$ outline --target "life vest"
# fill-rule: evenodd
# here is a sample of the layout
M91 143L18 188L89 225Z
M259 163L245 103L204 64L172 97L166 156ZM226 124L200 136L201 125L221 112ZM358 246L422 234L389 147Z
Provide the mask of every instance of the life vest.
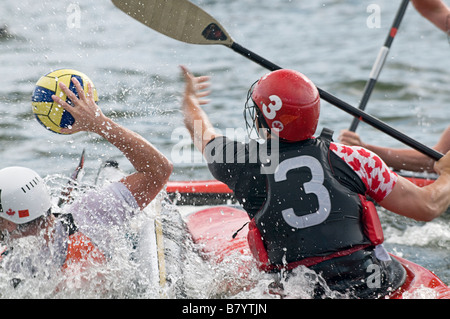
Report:
M102 263L107 260L101 250L96 247L87 236L80 232L74 221L72 214L63 214L65 215L58 216L61 223L68 233L69 236L65 261L61 269L67 270L72 267L78 269L87 267L93 263Z
M353 183L359 183L359 189L365 190L365 186L353 170L329 149L330 138L323 134L319 138L296 143L286 144L280 148L279 163L275 173L267 175L267 200L259 212L254 216L249 225L248 242L253 254L260 263L262 269L267 271L276 268L294 268L300 265L310 266L332 258L347 255L372 245L377 245L383 242L383 234L377 212L373 203L366 200L364 196L344 186L343 180Z
M75 232L69 236L67 251L67 256L62 268L67 269L75 265L78 268L83 268L88 266L93 263L102 263L106 261L104 254L93 244L89 238L80 232Z

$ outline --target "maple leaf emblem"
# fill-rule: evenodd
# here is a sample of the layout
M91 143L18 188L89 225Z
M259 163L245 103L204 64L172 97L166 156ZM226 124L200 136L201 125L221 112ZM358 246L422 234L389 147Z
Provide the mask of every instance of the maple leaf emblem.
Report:
M284 128L284 126L282 122L278 121L274 121L272 124L272 128L274 131L279 132L283 130Z

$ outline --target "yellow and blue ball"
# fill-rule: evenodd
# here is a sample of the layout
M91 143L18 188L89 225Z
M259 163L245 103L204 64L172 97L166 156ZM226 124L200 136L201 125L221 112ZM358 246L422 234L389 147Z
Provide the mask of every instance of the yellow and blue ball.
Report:
M62 134L60 130L71 126L75 121L72 115L55 102L52 99L52 94L58 96L69 104L72 104L71 100L64 93L59 86L59 82L64 83L78 98L78 93L75 86L72 81L73 76L78 79L86 95L88 92L88 87L87 83L91 83L93 91L94 99L97 103L98 99L97 92L92 82L84 73L71 69L59 69L42 76L37 82L32 97L32 110L38 122L47 129L55 133Z

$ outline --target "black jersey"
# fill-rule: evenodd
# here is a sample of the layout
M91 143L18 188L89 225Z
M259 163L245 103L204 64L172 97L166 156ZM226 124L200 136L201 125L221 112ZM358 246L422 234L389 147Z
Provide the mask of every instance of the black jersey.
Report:
M362 207L358 195L367 193L365 184L346 162L329 149L329 140L321 138L292 143L279 142L276 155L271 150L270 139L264 147L255 142L245 143L236 142L224 137L217 137L208 144L204 152L210 171L215 178L227 184L255 224L261 235L271 264L286 264L313 257L330 255L356 246L369 247L365 250L314 265L313 269L324 273L328 280L338 282L335 288L339 289L343 277L347 287L354 287L357 282L363 282L368 275L365 268L376 261L370 241L364 234L361 213ZM398 287L404 280L404 269L394 260L389 267L386 263L381 266L384 276L381 292L387 287ZM274 159L277 154L277 170L268 175L264 168L273 164L265 159L270 158ZM346 267L334 267L335 263L339 264L340 259ZM367 292L362 288L361 296Z

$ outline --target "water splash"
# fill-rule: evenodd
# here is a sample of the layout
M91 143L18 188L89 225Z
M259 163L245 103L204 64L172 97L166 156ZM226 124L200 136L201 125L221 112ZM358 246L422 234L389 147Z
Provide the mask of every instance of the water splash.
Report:
M166 193L162 192L143 212L132 219L127 227L127 233L113 232L115 252L105 265L92 263L89 268L78 271L64 272L55 262L57 252L47 248L42 237L29 237L7 242L15 249L2 260L0 271L0 298L74 298L78 299L85 298L93 299L104 298L156 299L163 298L187 298L210 299L216 298L265 299L293 298L304 299L312 299L318 286L322 290L324 298L340 299L352 297L331 290L320 276L306 267L297 267L287 277L283 274L279 277L260 271L252 261L250 255L243 255L237 252L228 256L220 263L213 262L210 257L202 252L202 245L193 243L183 219L190 210L184 210L168 202ZM387 228L388 242L401 242L421 239L425 242L416 242L416 245L428 245L449 232L445 224L437 222L423 226L415 224L407 225L401 229L395 228ZM149 248L140 241L148 230L147 225L156 221L161 222L164 240L165 282L161 284L155 265L148 262ZM54 175L46 179L54 195L59 195L66 182L66 177L59 175ZM404 298L433 298L431 291L424 287ZM73 195L78 196L84 189L96 186L89 183L79 183ZM431 235L442 229L436 236L418 236L417 232L422 234L428 230ZM243 265L251 265L245 273L239 273ZM13 262L21 267L11 268L6 265ZM98 178L101 183L110 182L109 178ZM115 174L113 179L121 177ZM448 243L448 239L444 239L444 244ZM387 223L386 216L382 216Z
M438 294L435 290L427 287L421 286L421 287L417 289L412 292L405 292L403 295L403 299L437 299Z

